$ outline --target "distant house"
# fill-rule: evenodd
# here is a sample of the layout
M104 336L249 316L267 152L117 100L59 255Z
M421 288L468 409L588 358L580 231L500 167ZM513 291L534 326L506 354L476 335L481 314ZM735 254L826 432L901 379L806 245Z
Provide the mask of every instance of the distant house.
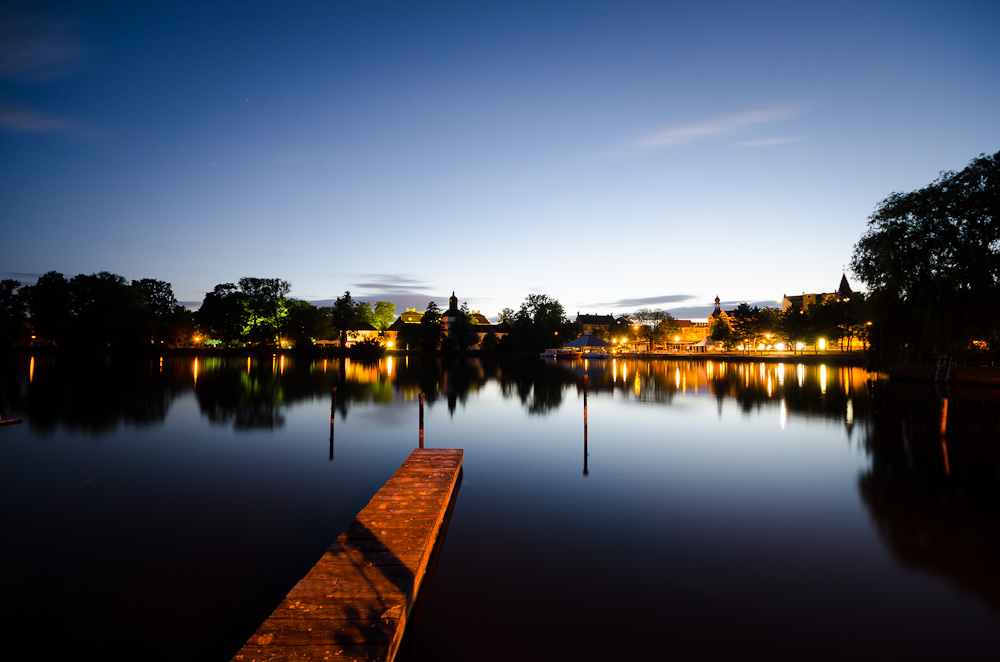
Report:
M472 311L469 315L479 338L476 344L472 349L479 349L484 338L491 332L499 339L511 332L508 324L502 323L494 325L490 323L487 317L478 311ZM408 307L387 330L387 339L396 343L400 331L410 324L419 324L424 314ZM450 329L460 312L458 299L453 292L449 300L449 308L442 313L442 325L446 338L450 333Z
M347 340L345 346L349 347L358 342L368 341L379 338L380 334L379 330L372 325L366 322L357 322L352 328L347 330Z
M610 331L615 322L613 315L600 315L582 314L578 313L575 321L581 325L584 333L592 333L599 330Z
M821 304L828 300L843 301L848 301L854 293L851 289L846 278L846 274L842 274L842 278L839 286L835 292L825 293L804 293L800 295L783 295L782 304L782 313L796 306L800 310L804 311L813 305Z

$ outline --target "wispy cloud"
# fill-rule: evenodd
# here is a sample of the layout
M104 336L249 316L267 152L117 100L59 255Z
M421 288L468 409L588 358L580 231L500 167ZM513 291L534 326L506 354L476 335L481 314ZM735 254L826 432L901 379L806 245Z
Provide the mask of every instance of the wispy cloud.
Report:
M383 292L392 292L400 294L425 294L431 292L431 288L422 281L408 275L392 274L364 274L360 277L370 280L351 284L351 287L366 290L375 290Z
M0 19L0 76L38 81L59 78L72 73L91 52L90 46L76 34L76 27L71 22L54 20L11 12L4 12Z
M639 139L632 144L637 147L646 148L675 145L726 134L730 134L751 126L782 121L794 118L802 112L801 106L787 104L775 104L712 116L690 122L672 125Z
M800 139L799 138L787 137L774 137L772 138L766 138L751 140L739 141L733 144L737 146L746 147L763 147L786 144L796 142Z
M655 305L659 305L682 302L694 298L692 295L662 295L653 297L621 299L617 301L591 304L594 308L623 308L641 307Z
M0 128L13 133L50 133L75 131L85 128L82 123L65 118L52 116L31 108L0 105Z

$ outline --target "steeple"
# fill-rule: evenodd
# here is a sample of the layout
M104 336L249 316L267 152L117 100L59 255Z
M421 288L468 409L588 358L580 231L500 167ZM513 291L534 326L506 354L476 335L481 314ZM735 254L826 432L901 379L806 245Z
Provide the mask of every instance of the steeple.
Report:
M453 310L458 311L458 300L456 296L454 290L451 297L449 300L449 310Z
M838 300L849 300L853 293L850 287L846 278L846 274L842 274L842 278L839 287L837 291L837 296Z

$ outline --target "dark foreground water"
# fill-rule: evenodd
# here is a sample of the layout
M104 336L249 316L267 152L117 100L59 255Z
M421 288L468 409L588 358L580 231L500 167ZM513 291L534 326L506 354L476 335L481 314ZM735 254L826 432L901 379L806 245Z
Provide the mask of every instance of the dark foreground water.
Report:
M6 615L0 622L7 647L28 649L25 659L227 660L418 444L418 393L426 392L426 445L465 448L464 476L437 569L415 628L407 636L405 660L604 660L648 658L731 658L754 654L778 658L992 658L1000 649L1000 390L885 384L859 369L822 366L629 361L574 363L386 360L372 364L331 359L16 357L1 362L0 416L25 418L20 426L0 427L0 483L3 489L2 593ZM330 387L339 387L334 438L330 444ZM589 373L588 430L584 437L582 374ZM947 436L939 437L942 395L948 397Z

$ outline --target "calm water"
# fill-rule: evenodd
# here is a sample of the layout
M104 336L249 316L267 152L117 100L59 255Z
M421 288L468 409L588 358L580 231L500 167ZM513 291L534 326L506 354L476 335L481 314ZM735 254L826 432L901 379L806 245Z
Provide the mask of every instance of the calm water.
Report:
M26 422L0 429L4 518L2 589L8 613L2 624L8 641L30 641L36 658L227 660L417 445L418 393L426 392L426 446L465 448L463 480L437 568L416 628L408 634L406 660L601 660L667 656L714 658L757 653L779 658L992 657L1000 652L1000 390L885 384L859 369L821 366L628 361L573 363L386 360L376 363L285 358L13 358L1 362L0 414ZM941 396L949 397L947 437L939 437ZM339 387L333 443L329 426L331 386ZM584 437L582 374L589 374L588 427Z

